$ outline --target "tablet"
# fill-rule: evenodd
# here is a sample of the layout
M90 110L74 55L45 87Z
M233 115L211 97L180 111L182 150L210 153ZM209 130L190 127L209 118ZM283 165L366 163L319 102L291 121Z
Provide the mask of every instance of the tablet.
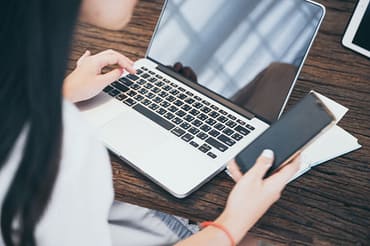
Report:
M370 0L360 0L357 5L346 31L344 36L342 42L344 46L353 50L369 58L370 58Z

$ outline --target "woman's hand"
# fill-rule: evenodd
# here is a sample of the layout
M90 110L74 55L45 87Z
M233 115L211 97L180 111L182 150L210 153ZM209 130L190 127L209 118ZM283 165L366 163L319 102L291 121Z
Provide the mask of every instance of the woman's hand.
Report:
M92 98L102 91L107 85L120 78L125 70L132 74L136 73L132 61L123 55L113 50L107 50L94 55L91 55L90 51L86 51L84 55L77 61L76 69L65 79L63 87L63 94L66 99L74 103ZM114 69L107 73L102 74L102 69L107 66L111 66L116 64L119 68Z
M271 205L279 199L282 191L288 182L299 169L300 161L298 157L268 178L264 179L263 178L267 171L271 167L273 160L273 152L270 150L265 150L256 162L256 164L243 176L240 172L238 167L235 161L231 161L228 166L230 172L237 183L230 194L224 211L217 220L216 222L221 224L228 228L236 241L239 242L264 213L266 212Z

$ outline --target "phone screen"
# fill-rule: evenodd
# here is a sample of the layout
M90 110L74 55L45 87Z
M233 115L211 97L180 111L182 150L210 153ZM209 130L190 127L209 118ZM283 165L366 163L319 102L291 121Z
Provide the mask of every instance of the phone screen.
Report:
M353 43L369 51L370 51L370 4L369 4L358 29L354 38Z
M270 149L274 151L274 162L267 174L268 176L303 147L312 139L316 136L327 126L334 120L334 118L319 98L312 93L309 93L289 111L282 116L281 119L276 122L272 125L249 145L237 155L236 160L242 172L244 173L250 169L254 164L256 160L264 149Z

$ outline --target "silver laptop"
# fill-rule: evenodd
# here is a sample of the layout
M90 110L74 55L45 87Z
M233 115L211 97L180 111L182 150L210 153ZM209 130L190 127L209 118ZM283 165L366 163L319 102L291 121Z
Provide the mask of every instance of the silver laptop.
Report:
M322 6L310 1L284 0L201 0L167 0L164 6L145 58L134 63L138 73L134 75L123 74L122 78L114 82L95 98L78 105L86 118L96 129L98 136L110 150L173 195L179 198L187 196L225 168L226 163L264 131L283 111L303 63L323 18L325 10Z

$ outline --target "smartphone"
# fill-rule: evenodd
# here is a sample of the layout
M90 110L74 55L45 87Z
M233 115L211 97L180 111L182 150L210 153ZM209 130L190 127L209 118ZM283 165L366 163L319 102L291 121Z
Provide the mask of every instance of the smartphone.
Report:
M266 130L249 145L238 154L235 159L242 173L246 172L255 164L256 160L260 155L264 149L271 149L274 153L274 159L273 164L267 173L265 177L270 175L279 168L286 164L300 152L312 140L332 124L334 123L335 118L319 98L313 93L309 93L289 111L287 112L277 121Z

